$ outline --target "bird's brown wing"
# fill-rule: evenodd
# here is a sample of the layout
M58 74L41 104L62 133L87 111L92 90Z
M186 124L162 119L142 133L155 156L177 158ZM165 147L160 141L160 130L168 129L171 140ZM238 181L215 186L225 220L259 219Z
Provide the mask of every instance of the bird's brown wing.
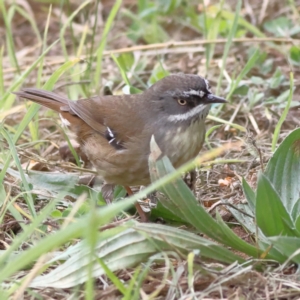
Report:
M129 140L139 135L143 129L145 125L146 110L142 103L137 95L128 95L124 96L112 96L94 97L72 102L70 100L69 104L71 111L77 115L96 131L102 134L107 133L107 130L111 130L118 141L125 143Z
M17 95L35 102L58 112L70 123L70 129L74 131L77 135L87 135L90 127L105 137L108 129L112 131L118 141L125 143L131 139L137 137L144 128L147 111L137 95L133 95L93 97L89 99L84 99L76 101L72 101L65 97L52 92L42 90L34 88L27 88L15 93Z

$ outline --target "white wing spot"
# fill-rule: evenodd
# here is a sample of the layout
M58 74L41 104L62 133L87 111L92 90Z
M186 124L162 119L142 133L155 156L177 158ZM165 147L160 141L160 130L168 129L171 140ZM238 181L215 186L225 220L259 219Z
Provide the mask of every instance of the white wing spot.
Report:
M62 125L66 127L70 126L71 125L69 121L67 119L63 118L61 114L59 114L59 115L61 119Z
M107 125L107 130L110 138L111 138L113 139L108 142L111 143L115 138L113 133L109 127Z

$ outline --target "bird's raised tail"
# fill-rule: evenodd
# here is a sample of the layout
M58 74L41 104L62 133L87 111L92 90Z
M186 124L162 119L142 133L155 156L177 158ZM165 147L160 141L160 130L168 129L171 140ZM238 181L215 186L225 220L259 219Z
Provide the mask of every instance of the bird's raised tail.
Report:
M60 112L65 109L62 108L64 107L68 107L69 109L69 101L67 98L52 92L47 91L34 88L26 88L22 90L17 92L13 93L18 96L32 101L51 109L55 111Z

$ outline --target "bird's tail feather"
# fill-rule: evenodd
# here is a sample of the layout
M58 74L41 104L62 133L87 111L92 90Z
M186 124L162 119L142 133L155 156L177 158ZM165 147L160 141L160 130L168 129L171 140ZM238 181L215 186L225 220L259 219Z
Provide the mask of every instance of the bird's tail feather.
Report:
M58 112L62 111L64 106L68 106L69 101L67 98L52 92L47 91L34 88L26 88L22 90L14 93L15 94L20 97L27 99L42 105Z

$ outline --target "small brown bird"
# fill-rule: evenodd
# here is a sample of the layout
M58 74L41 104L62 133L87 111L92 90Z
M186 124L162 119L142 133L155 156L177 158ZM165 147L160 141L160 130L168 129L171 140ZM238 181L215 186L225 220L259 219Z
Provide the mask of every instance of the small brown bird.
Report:
M152 134L163 153L168 156L175 168L180 166L191 159L197 156L203 144L205 136L205 119L212 103L225 103L225 99L212 94L208 81L202 77L195 75L179 74L165 77L140 94L130 95L123 95L95 96L88 99L73 101L65 97L52 92L31 88L26 88L14 94L30 100L59 112L63 122L75 133L83 151L106 182L121 185L126 187L140 185L146 185L150 183L150 178L148 164L148 158L150 151L150 141Z

